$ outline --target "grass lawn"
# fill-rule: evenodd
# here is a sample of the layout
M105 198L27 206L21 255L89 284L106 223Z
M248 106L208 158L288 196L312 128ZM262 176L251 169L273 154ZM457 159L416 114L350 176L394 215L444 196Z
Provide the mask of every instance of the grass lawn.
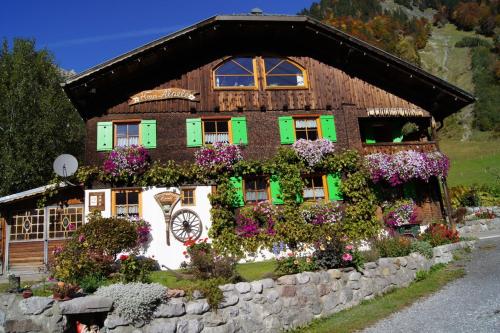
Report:
M482 141L471 141L463 142L457 141L441 140L440 147L443 152L448 155L451 160L451 166L448 180L449 186L480 184L484 184L500 186L500 156L500 140Z
M420 298L427 296L437 291L450 282L465 275L465 269L450 265L443 268L430 272L427 278L418 282L413 283L407 288L397 289L392 292L369 301L364 301L359 305L350 309L339 312L327 318L315 320L310 326L305 328L294 330L295 333L316 333L329 332L342 333L353 332L363 329L372 325L378 321L412 304Z
M272 276L277 263L273 260L267 261L237 264L237 270L241 277L246 281L252 281L261 279ZM192 281L188 280L178 280L176 276L170 272L166 271L157 271L152 273L151 278L152 278L152 282L156 282L173 289L184 288L192 284ZM182 274L182 270L177 271Z

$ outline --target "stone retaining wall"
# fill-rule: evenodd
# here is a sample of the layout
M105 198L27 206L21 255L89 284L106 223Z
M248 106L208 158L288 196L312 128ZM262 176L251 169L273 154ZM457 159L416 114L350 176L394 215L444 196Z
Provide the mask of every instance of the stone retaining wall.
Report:
M361 273L353 269L334 269L317 272L308 272L280 277L276 280L268 279L220 286L225 298L216 312L211 310L206 300L195 294L195 299L188 300L184 297L173 297L165 304L161 304L155 311L153 320L148 323L132 323L114 314L107 314L112 308L112 302L106 298L95 296L88 296L64 302L54 302L51 298L35 297L24 300L14 295L0 295L0 332L64 332L64 328L74 315L95 317L100 315L105 320L100 332L127 333L158 333L162 332L183 333L277 332L305 325L317 317L326 316L358 304L363 300L369 299L395 288L406 287L415 279L416 271L427 270L435 263L446 263L452 260L452 251L461 248L474 246L474 242L462 242L434 248L434 257L428 260L416 252L406 257L390 258L382 258L374 262L366 263Z

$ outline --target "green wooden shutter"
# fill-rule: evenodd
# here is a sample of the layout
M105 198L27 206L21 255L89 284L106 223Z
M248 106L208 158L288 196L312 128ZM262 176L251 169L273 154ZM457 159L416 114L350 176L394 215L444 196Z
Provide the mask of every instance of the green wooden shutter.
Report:
M201 147L202 145L202 125L201 118L192 118L190 119L186 119L186 127L187 143L187 147Z
M284 202L282 197L281 186L279 181L279 177L273 174L270 178L270 187L272 203L275 204L283 204Z
M403 141L403 136L401 132L401 128L394 128L392 132L393 142L399 143Z
M98 122L97 125L97 151L108 151L112 150L113 146L113 123L111 122Z
M246 117L232 117L231 119L232 135L232 142L233 144L237 144L248 145Z
M327 184L328 188L329 198L330 201L334 201L343 200L343 197L341 192L340 191L340 184L341 180L339 174L328 174L327 177Z
M281 116L283 117L279 117L279 125L281 144L293 144L295 140L294 130L293 119L291 116Z
M322 137L329 140L333 142L337 141L335 124L334 117L333 115L321 115L320 118Z
M365 142L368 144L372 144L376 143L375 137L374 134L374 129L371 127L366 127L365 130Z
M140 125L141 127L141 143L144 147L149 149L158 147L157 146L156 141L156 120L142 120Z
M239 207L244 206L244 205L243 182L242 177L231 177L230 180L231 184L235 190L236 191L236 195L235 199L232 203L233 207Z

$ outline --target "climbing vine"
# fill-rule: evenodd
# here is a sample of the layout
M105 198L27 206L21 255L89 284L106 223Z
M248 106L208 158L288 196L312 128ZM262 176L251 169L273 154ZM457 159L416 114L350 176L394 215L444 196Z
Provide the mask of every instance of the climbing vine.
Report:
M96 181L126 186L178 186L184 184L205 184L216 185L216 191L210 195L212 224L209 234L213 241L214 248L221 253L241 255L246 252L253 252L263 248L270 249L277 244L285 244L291 250L301 250L305 246L336 237L355 242L375 236L381 229L381 223L375 218L376 200L369 174L359 153L351 150L337 151L327 150L320 160L310 163L305 156L293 148L280 148L274 157L263 161L237 159L233 159L231 167L223 166L211 165L210 169L198 163L181 164L171 161L163 164L158 162L152 163L149 168L140 174L120 176L111 176L97 167L81 167L75 177L81 183L89 184ZM238 193L231 179L250 175L266 175L278 181L280 190L279 199L281 205L258 205L238 208ZM343 198L342 202L337 205L301 202L305 183L302 176L309 174L336 174L340 180L340 188ZM204 161L210 157L210 152L204 152ZM309 217L311 213L323 215L316 218Z

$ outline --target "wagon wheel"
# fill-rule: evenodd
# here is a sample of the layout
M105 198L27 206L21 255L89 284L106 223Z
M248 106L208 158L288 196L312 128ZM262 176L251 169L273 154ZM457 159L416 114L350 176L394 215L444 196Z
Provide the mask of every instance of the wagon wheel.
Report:
M184 242L190 238L196 240L201 236L202 230L202 224L200 219L198 215L190 210L184 209L175 213L171 220L171 230L174 237L180 242Z

